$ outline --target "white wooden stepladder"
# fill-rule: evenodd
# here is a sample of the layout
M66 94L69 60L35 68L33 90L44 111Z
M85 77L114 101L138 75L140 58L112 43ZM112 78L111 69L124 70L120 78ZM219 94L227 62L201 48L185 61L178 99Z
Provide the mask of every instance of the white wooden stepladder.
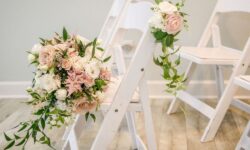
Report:
M235 106L247 112L250 112L249 106L245 105L240 101L235 99L228 101L221 99L220 98L224 90L224 82L223 75L221 71L221 66L232 66L239 61L240 57L242 53L238 50L223 46L221 43L220 37L219 28L216 24L220 13L237 12L245 12L249 13L250 9L249 0L218 0L217 4L205 30L199 43L197 47L182 47L179 54L182 58L187 59L191 61L185 75L187 78L185 84L187 87L193 73L197 65L211 65L215 66L216 78L218 91L218 95L219 102L215 108L213 108L193 96L186 91L179 91L176 98L172 101L169 109L168 110L168 114L176 112L179 105L181 101L186 103L200 112L209 118L209 122L201 139L202 143L213 139L225 115L225 114L231 103ZM212 36L213 48L206 47Z
M250 53L250 38L249 38L246 44L241 57L239 61L235 67L231 76L228 84L226 88L221 97L218 107L223 107L224 104L229 105L233 98L233 97L237 91L238 87L241 87L246 89L250 91L250 75L245 75L247 70L250 65L250 57L249 59ZM244 133L243 134L236 148L238 150L250 150L250 122L249 122ZM221 118L217 117L215 121L220 121L219 119ZM250 105L249 105L245 103L245 105L248 105L250 111Z
M107 51L104 57L108 55L113 51L111 48L115 48L114 52L116 53L116 62L119 62L124 65L122 54L119 44L121 40L122 42L122 37L124 30L133 28L138 30L142 32L142 36L139 43L136 48L136 52L132 59L131 63L123 76L121 81L116 91L112 97L113 100L112 105L109 104L108 112L105 116L100 130L91 148L97 150L102 149L106 149L108 145L112 140L126 112L131 108L137 108L132 105L138 105L138 103L130 103L135 90L137 86L139 86L140 98L140 106L144 114L145 126L148 144L148 148L153 150L157 149L156 144L149 101L147 91L147 87L144 75L145 68L152 55L154 48L154 41L150 34L148 30L147 23L148 19L153 15L150 9L152 3L146 2L141 2L139 3L129 3L128 9L123 17L119 22L111 39L111 45L108 52ZM82 123L81 122L79 117L75 126L79 127L75 133L72 137L68 137L68 141L63 149L78 149L77 142L77 137L80 133L79 129L83 129L78 125ZM118 64L118 69L124 69L127 67L122 67ZM139 142L142 146L139 148L145 149L145 146L140 142ZM134 14L137 10L139 13ZM71 129L76 131L76 128Z

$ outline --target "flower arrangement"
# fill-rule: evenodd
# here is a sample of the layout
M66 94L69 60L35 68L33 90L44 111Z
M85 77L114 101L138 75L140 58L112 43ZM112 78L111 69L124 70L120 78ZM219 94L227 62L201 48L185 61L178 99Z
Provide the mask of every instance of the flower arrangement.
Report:
M171 2L164 1L160 0L156 0L156 4L152 7L152 11L154 12L154 16L149 20L149 26L151 27L151 31L156 40L156 42L161 43L162 47L162 53L163 54L158 57L154 58L154 60L155 64L161 67L163 71L163 78L168 81L167 82L166 87L167 85L167 92L172 94L176 94L176 91L180 90L184 88L183 82L186 80L184 76L184 74L179 74L177 70L177 66L180 65L180 57L176 58L178 59L173 58L173 55L178 52L180 48L176 48L175 49L174 44L178 39L176 38L183 28L183 27L187 27L187 21L183 18L187 15L185 13L181 12L181 9L184 5L184 0L179 3L176 3L175 5Z
M8 149L14 146L23 146L24 149L26 144L32 137L34 143L38 142L42 144L45 144L52 148L51 142L50 138L46 135L45 130L47 126L51 129L55 127L60 127L65 124L69 124L76 114L85 114L86 121L89 117L95 121L96 118L94 113L98 108L105 96L105 92L110 82L111 73L109 69L105 64L110 58L110 56L102 60L102 56L104 49L101 48L97 39L90 41L82 37L75 35L69 35L64 27L62 35L57 34L50 40L40 38L41 43L34 46L28 55L28 61L36 67L35 76L33 80L32 87L26 90L31 97L27 104L33 106L33 113L36 119L21 123L15 127L15 133L11 136L4 133L5 138L8 143L5 149Z

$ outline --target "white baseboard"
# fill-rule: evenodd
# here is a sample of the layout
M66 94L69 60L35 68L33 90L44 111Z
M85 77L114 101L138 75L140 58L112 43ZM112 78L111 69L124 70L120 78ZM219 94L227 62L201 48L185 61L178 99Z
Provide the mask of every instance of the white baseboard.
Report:
M27 87L28 87L32 84L28 81L18 81L14 82L13 81L9 82L0 82L0 99L11 99L24 98L28 98L28 96L26 92ZM217 98L216 85L215 81L210 80L206 80L204 81L191 81L189 86L188 87L188 91L194 95L198 98L209 99L213 99ZM174 97L170 95L165 92L164 93L165 86L165 82L162 80L150 80L149 82L148 80L150 98L157 99L169 99ZM243 99L250 99L250 92L248 91L243 90L239 90L236 97Z

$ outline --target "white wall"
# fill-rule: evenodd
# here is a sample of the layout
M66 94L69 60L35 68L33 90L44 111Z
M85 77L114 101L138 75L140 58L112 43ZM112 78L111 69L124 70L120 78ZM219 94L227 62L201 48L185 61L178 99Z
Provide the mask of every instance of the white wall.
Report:
M65 26L73 33L78 33L89 38L93 38L98 35L98 33L107 14L113 0L32 0L24 0L20 1L14 0L0 0L0 60L0 81L27 81L31 80L32 74L32 70L27 61L25 51L29 50L34 43L38 42L38 37L51 37L54 31L60 32L62 27ZM189 30L182 33L180 37L179 45L183 45L196 46L205 27L209 17L217 0L186 0L185 11L189 14L188 18L189 24ZM223 43L236 48L242 49L250 32L250 16L245 14L238 14L234 15L226 15L225 18L219 23L223 26L222 31ZM200 80L204 80L214 86L213 77L213 71L207 71L212 67L199 67L197 72L194 76L195 82L200 85ZM148 75L151 80L157 80L161 81L160 69L151 62ZM180 70L184 71L188 63L184 60ZM195 85L191 90L196 92L201 90ZM232 30L235 25L239 28ZM207 89L211 88L210 84ZM210 93L214 93L214 90Z
M67 27L72 33L78 33L87 37L88 38L93 38L98 35L98 33L111 5L112 0L19 0L0 0L0 71L0 81L15 81L30 80L32 76L31 70L28 64L26 57L27 55L25 51L29 50L33 44L38 42L38 37L51 37L54 32L60 32L63 26Z

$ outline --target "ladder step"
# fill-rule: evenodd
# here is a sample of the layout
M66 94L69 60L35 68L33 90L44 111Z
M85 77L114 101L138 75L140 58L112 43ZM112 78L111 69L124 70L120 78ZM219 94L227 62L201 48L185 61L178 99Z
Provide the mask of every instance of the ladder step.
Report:
M232 105L250 114L250 105L240 100L236 99L235 98L232 102Z
M209 118L211 118L213 115L215 111L215 109L198 99L194 97L190 94L184 91L179 91L177 95L177 97L183 101L197 110Z

